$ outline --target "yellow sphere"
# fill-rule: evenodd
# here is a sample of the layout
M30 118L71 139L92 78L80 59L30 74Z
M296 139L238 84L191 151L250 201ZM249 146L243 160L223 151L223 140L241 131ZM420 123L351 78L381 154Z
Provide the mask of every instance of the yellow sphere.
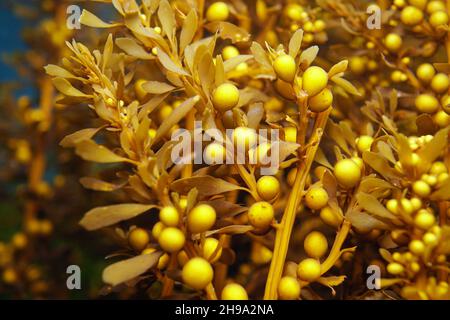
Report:
M160 221L166 226L170 227L174 227L178 225L180 220L180 217L178 212L176 208L171 206L165 206L160 210L159 217Z
M408 3L413 6L422 10L425 9L425 8L427 4L427 0L408 0Z
M328 249L328 243L326 237L321 233L317 231L313 231L307 235L304 241L304 249L307 254L309 257L319 259L324 256Z
M449 124L450 126L450 115L449 115L444 111L441 110L437 112L433 117L434 122L440 127L443 128L448 126Z
M402 10L401 15L401 21L405 24L411 26L417 25L418 24L422 22L423 18L423 12L419 9L413 6L407 6Z
M280 185L279 180L272 176L264 176L257 180L257 190L262 199L268 201L273 199L279 194L280 190Z
M291 3L287 5L284 10L284 14L290 19L294 21L301 21L303 16L302 15L302 14L304 11L303 7L300 5L296 3Z
M309 282L312 282L318 279L321 275L321 265L319 261L315 259L311 258L308 258L303 260L299 263L297 271L297 275L301 280Z
M321 91L327 86L328 80L328 75L326 71L321 68L317 66L312 66L307 68L303 74L302 79L303 90L306 91L309 96L313 96L317 94Z
M211 143L207 146L206 147L204 151L204 157L205 163L211 165L222 164L225 162L226 158L226 148L221 144L216 142L212 142L214 143Z
M182 279L185 284L197 290L203 290L213 279L214 272L209 262L202 258L196 257L189 260L184 266L182 270Z
M27 246L28 242L28 238L27 237L24 233L20 232L15 234L14 235L11 241L13 245L16 249L23 249Z
M335 164L334 170L334 174L338 182L343 186L347 188L351 188L357 185L361 178L361 169L353 160L349 159L342 159Z
M297 279L293 277L288 276L284 276L286 277L281 278L278 287L278 295L281 300L295 300L299 298L301 289Z
M443 73L438 73L432 78L431 83L431 88L432 88L434 92L441 93L443 93L447 91L450 85L450 81L448 75L447 75Z
M148 244L150 240L150 238L146 230L145 230L141 228L135 228L129 233L128 237L128 241L130 245L134 250L138 251L142 251Z
M429 20L430 24L436 28L440 26L442 26L448 24L449 17L448 16L446 12L442 11L439 11L432 13Z
M238 88L234 85L230 83L223 83L214 90L212 100L215 108L219 111L224 112L233 108L238 104L239 100L239 92Z
M415 98L415 105L418 111L426 113L433 113L437 111L439 107L439 103L437 99L432 95L428 94L421 94Z
M152 229L152 235L154 239L158 239L161 232L165 227L165 225L161 222L156 222Z
M18 281L18 277L17 273L14 269L10 268L5 268L7 269L3 270L2 278L3 282L9 285L16 283Z
M244 150L247 150L255 146L257 141L257 135L255 130L251 128L247 127L238 127L233 130L232 139L233 137L233 142L238 150L240 148Z
M284 81L288 82L292 82L294 80L296 73L296 63L294 59L294 58L289 55L285 54L281 54L283 55L278 56L273 63L273 66L274 70L278 77Z
M435 217L432 213L425 209L421 209L416 215L414 219L414 225L421 229L426 230L433 226L436 221Z
M414 254L418 256L422 255L425 251L425 247L424 243L420 240L412 240L409 244L409 250Z
M386 46L387 49L391 52L396 52L401 48L402 44L402 39L399 35L394 33L390 33L385 37L384 42Z
M167 227L162 230L159 236L158 241L160 245L163 250L170 253L175 252L176 252L182 249L185 243L185 235L180 229L172 227Z
M371 136L365 135L361 135L363 136L358 137L355 142L358 149L361 153L365 151L370 151L371 146L374 140Z
M309 98L308 101L308 105L310 110L314 112L321 112L329 108L331 105L333 101L333 95L330 89L326 88L316 95Z
M430 169L430 173L433 174L437 175L443 173L447 173L447 169L446 165L442 162L441 161L437 161L433 163Z
M236 283L228 283L223 289L221 295L221 299L224 300L248 300L248 296L246 291L244 287Z
M239 55L240 54L238 49L235 47L231 45L224 47L224 49L222 51L222 55L224 59L224 60L228 60Z
M274 216L274 209L270 203L264 201L260 201L253 204L249 209L248 213L248 217L250 224L254 227L258 229L264 229L270 226L273 220Z
M331 226L336 228L340 226L343 220L342 217L332 210L330 207L326 206L327 207L322 208L320 212L320 218L327 224Z
M432 80L436 73L434 68L431 64L427 63L423 63L417 68L416 73L417 77L423 82L425 83L429 83Z
M349 59L349 67L352 72L358 75L364 73L366 68L367 59L364 57L358 56L354 56Z
M398 210L398 201L395 199L389 199L386 203L386 208L391 212L395 214L397 214Z
M413 186L413 190L415 194L416 194L420 197L426 197L431 193L431 189L429 185L425 182L421 180L417 180L419 181L414 182Z
M324 188L320 187L311 187L307 192L305 196L305 202L308 207L313 210L319 210L326 206L328 202L329 199L328 194Z
M206 238L203 245L203 251L202 249L203 257L206 259L211 263L213 263L217 261L221 256L222 252L222 248L219 244L219 242L217 239L210 237L211 238ZM214 254L216 251L217 250L217 254Z
M229 15L229 9L226 3L219 1L210 5L206 13L206 17L208 21L224 21L228 19Z
M446 9L445 5L443 2L435 0L436 1L430 1L428 4L426 9L428 14L431 14L438 11L445 11Z
M387 267L387 270L390 274L395 275L399 275L404 272L404 267L400 264L396 262L392 262L394 263L389 263Z
M178 252L177 257L177 261L179 265L179 266L183 267L189 260L189 258L186 252L187 251L182 250Z
M189 231L193 233L200 233L208 231L212 228L216 221L216 213L215 209L211 206L207 204L200 204L193 208L189 213L187 219L187 223Z

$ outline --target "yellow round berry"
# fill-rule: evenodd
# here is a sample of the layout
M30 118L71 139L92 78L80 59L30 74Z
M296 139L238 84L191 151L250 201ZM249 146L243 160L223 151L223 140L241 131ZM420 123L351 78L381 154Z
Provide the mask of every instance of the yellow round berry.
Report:
M128 237L128 241L130 245L134 250L138 251L142 251L148 244L150 240L149 233L148 235L147 231L141 228L135 228L129 233Z
M16 271L14 269L10 268L5 268L7 269L3 270L2 278L3 282L9 285L15 284L18 280L18 276Z
M235 47L231 45L227 46L222 50L222 55L224 59L224 60L228 60L239 55L240 54L238 49Z
M226 158L226 148L221 144L216 142L212 142L214 143L211 143L207 146L206 147L204 151L204 159L206 164L210 165L223 164Z
M255 145L257 141L257 135L255 130L251 128L247 127L238 127L233 130L233 132L232 136L234 144L237 148L239 151L239 148L244 149L242 150L247 150L255 146Z
M308 106L311 111L316 112L321 112L329 108L331 105L333 101L333 95L330 89L326 88L316 95L313 96L308 99Z
M249 223L254 227L258 229L264 229L270 226L274 218L274 210L271 204L264 201L260 201L255 203L250 207L248 211L248 215Z
M443 128L448 127L446 126L450 125L450 115L448 115L445 111L441 110L437 112L433 117L434 122L440 127Z
M338 213L334 212L332 208L328 206L325 207L320 210L320 218L327 224L331 226L336 228L339 227L342 222L342 218Z
M296 63L293 57L289 55L285 54L281 54L283 55L280 55L274 60L273 65L274 70L278 77L284 81L288 82L292 82L294 80L296 73Z
M305 202L308 207L313 210L319 210L326 206L328 202L329 199L328 194L324 188L320 187L311 187L307 192L305 196Z
M176 208L171 206L165 206L160 210L159 217L160 221L166 226L170 227L174 227L178 225L180 220L180 217L178 212Z
M244 287L236 283L228 283L223 289L221 295L221 299L224 300L248 300L248 296L246 291Z
M441 93L446 92L448 89L450 85L450 81L449 76L443 73L438 73L432 78L431 83L431 88L432 88L434 92Z
M390 33L385 37L384 42L387 49L391 52L396 52L401 48L402 44L402 39L398 34L394 33Z
M326 24L324 20L323 20L317 19L319 20L314 21L314 28L316 32L321 32L325 30L326 26Z
M20 232L15 234L14 235L11 241L13 245L16 249L23 249L27 246L28 242L28 238L27 237L24 233Z
M268 201L273 199L279 194L280 190L280 184L277 178L276 178L272 176L264 176L257 180L257 190L262 199Z
M212 228L216 221L216 213L215 209L211 206L207 204L200 204L193 208L189 213L187 219L187 223L189 231L193 233L200 233L208 231Z
M135 89L136 94L140 100L144 99L148 93L143 88L143 84L147 82L147 80L143 79L138 79L135 83L134 87Z
M423 242L420 240L412 240L409 244L408 249L409 247L410 252L411 252L416 255L419 256L423 254L425 250L425 246Z
M419 9L413 6L406 6L401 12L401 21L405 24L411 26L417 25L418 24L422 22L423 18L423 12Z
M414 219L414 225L421 229L426 230L433 226L435 222L435 217L432 213L425 209L421 209L416 215Z
M347 188L351 188L357 185L361 178L361 169L353 160L349 159L343 159L338 161L335 165L334 170L334 174L338 182L343 186Z
M427 63L423 63L425 64L422 64L417 68L416 73L417 77L423 82L425 83L429 83L432 80L436 73L434 68L431 64Z
M303 16L302 14L304 11L302 6L296 3L291 3L287 5L284 10L284 14L290 19L294 21L301 21Z
M297 279L293 277L287 276L281 278L278 287L278 295L281 300L295 300L299 298L301 289Z
M160 122L163 122L166 118L170 116L170 115L173 111L173 107L169 105L165 104L167 105L164 105L159 109L158 118Z
M215 108L219 111L224 112L233 108L238 104L239 100L239 92L238 88L234 85L230 83L223 83L214 90L212 100Z
M308 256L312 258L320 259L323 255L324 256L328 249L328 243L326 237L321 233L317 231L313 231L307 235L304 241L304 249Z
M445 25L448 23L449 18L446 12L442 11L437 11L433 13L432 13L429 20L430 24L436 28L440 26Z
M427 0L408 0L408 3L413 6L422 10L425 9L425 8L427 4Z
M174 227L167 227L162 230L159 236L158 241L162 249L167 252L172 253L172 252L176 252L182 249L185 243L185 236L183 232L179 229Z
M217 239L210 237L211 238L206 238L203 244L203 248L202 252L203 257L209 261L211 263L213 263L217 261L221 256L222 252L222 248L219 244L219 242Z
M327 86L328 80L328 75L326 71L321 68L317 66L312 66L307 68L303 74L302 79L303 89L309 96L313 96L317 94L323 90Z
M442 162L441 161L437 161L433 163L430 169L430 173L437 175L443 173L447 173L447 169L446 165Z
M437 111L439 107L439 103L437 99L432 95L428 94L421 94L415 98L415 105L418 111L426 113L433 113Z
M389 263L387 267L387 270L390 274L395 275L399 275L404 272L404 267L400 264L396 262L392 262L394 263Z
M430 232L427 232L423 237L423 242L428 246L434 247L435 246L439 243L439 241L438 237L434 234Z
M415 182L414 181L413 188L414 193L420 197L426 197L431 193L431 189L429 185L425 182L421 180L419 180Z
M365 151L370 151L371 146L374 140L371 136L365 135L361 135L363 136L358 137L355 142L358 149L361 153Z
M364 57L358 56L354 56L349 59L349 67L352 72L358 75L364 73L366 69L367 59Z
M445 11L446 9L445 5L443 2L436 0L434 1L430 1L427 6L426 9L427 13L430 14L431 14L438 11Z
M206 13L206 17L208 21L224 21L228 19L229 15L229 9L226 3L219 1L210 5Z
M182 270L182 279L185 284L197 290L203 290L213 279L214 272L209 262L204 259L199 257L196 257L189 260L184 266Z
M283 104L281 100L276 98L277 97L272 97L264 103L264 107L266 111L270 111L279 112L283 110Z
M301 280L309 282L312 282L318 279L321 275L321 265L319 261L315 259L311 258L308 258L303 260L299 263L297 271L297 275Z
M152 229L152 235L154 239L158 239L161 232L165 227L165 225L161 222L156 222Z
M413 207L414 211L416 211L422 207L422 203L421 199L417 198L418 197L414 197L410 199L410 201Z
M398 201L395 199L389 199L386 203L386 208L391 212L395 214L398 212Z

